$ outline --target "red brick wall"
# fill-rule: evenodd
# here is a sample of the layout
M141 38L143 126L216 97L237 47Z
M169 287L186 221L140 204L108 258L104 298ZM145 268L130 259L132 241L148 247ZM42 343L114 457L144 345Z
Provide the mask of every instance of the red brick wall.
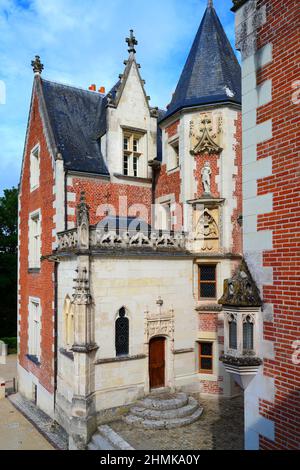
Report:
M178 129L180 122L178 119L176 122L175 122L165 129L165 131L168 135L169 139L170 138L174 136L178 133Z
M213 313L209 313L205 314L200 314L199 317L199 331L212 332L216 332L218 329L218 318L217 314Z
M258 230L273 230L273 250L264 253L263 260L264 266L273 268L274 281L272 286L264 286L263 295L265 302L274 305L274 322L264 324L264 339L275 342L275 360L264 360L264 374L275 378L275 403L261 401L260 406L261 414L275 422L275 444L262 437L260 443L261 449L299 449L300 438L299 434L300 412L300 366L292 363L293 342L300 339L300 218L299 214L300 202L299 142L300 138L300 105L292 103L293 85L299 78L300 43L298 26L300 18L300 5L298 0L260 0L258 5L267 5L267 23L258 31L258 46L261 47L270 42L273 44L273 62L257 73L258 84L268 79L272 79L272 102L260 108L257 117L258 124L272 118L273 124L273 138L265 143L258 145L258 158L272 157L273 163L272 176L258 181L258 195L273 193L273 212L258 216Z
M161 169L156 177L155 196L155 200L163 196L166 196L174 194L175 196L175 201L178 205L178 214L173 214L176 218L176 223L174 227L175 230L182 230L183 222L183 207L181 201L181 178L180 169L177 170L168 174L166 165L162 165Z
M51 156L48 151L36 97L33 104L32 119L29 127L28 142L25 157L20 192L21 210L19 214L20 242L20 274L19 289L20 301L19 305L20 319L20 339L19 360L22 367L31 372L38 378L43 387L53 394L53 340L54 332L53 315L54 287L53 278L54 268L52 263L45 261L41 263L40 273L32 274L28 272L28 227L29 213L41 208L41 250L42 256L52 253L52 231L54 227L53 218L54 214L53 205L53 195L54 175ZM29 296L40 298L42 311L41 332L41 364L39 368L25 357L28 352L28 308ZM40 146L40 187L30 194L30 153L32 149L38 142Z
M128 184L114 184L97 179L77 178L73 178L73 186L68 186L67 191L76 194L76 202L69 202L68 207L76 207L79 202L81 192L85 190L87 203L90 207L90 218L92 225L100 221L103 217L99 216L99 211L97 217L97 208L103 204L108 204L114 207L116 211L116 215L121 215L126 216L128 213L125 207L124 211L119 209L119 197L126 197L129 215L134 216L139 212L139 208L131 207L137 204L146 206L146 211L145 216L141 211L140 215L142 219L148 218L150 224L151 216L152 190L150 186L150 188L135 186ZM68 222L76 222L76 216L68 216Z

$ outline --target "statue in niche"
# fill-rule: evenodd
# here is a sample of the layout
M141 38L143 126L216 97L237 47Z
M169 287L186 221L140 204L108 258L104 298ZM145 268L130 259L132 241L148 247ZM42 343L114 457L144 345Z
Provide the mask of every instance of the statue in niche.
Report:
M202 182L205 194L211 194L211 178L212 172L211 167L209 162L206 162L201 172L202 178Z

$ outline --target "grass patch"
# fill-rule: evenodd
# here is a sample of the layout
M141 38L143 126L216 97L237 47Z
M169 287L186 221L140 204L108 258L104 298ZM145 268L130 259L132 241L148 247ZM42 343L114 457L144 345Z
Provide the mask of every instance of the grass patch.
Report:
M0 338L0 340L4 342L4 343L8 345L8 354L16 354L17 352L17 339L16 337L12 337L8 338L9 337L3 337L5 338Z

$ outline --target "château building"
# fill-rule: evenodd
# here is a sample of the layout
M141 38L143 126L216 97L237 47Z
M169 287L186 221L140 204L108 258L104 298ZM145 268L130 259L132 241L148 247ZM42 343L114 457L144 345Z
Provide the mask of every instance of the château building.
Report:
M92 86L87 90L54 82L41 76L44 68L38 55L33 62L34 79L23 160L19 194L18 374L20 392L62 425L70 437L70 448L85 449L99 424L121 415L127 407L157 388L233 398L257 380L263 380L262 363L268 343L262 343L262 325L269 309L263 311L261 294L243 257L242 126L241 68L210 0L169 106L164 111L151 106L137 59L137 41L132 30L127 38L128 54L123 72L109 92ZM249 250L248 221L246 217L244 243ZM266 248L259 237L254 240L262 249ZM269 375L274 361L271 351ZM244 147L251 138L245 134ZM244 198L251 189L246 184ZM253 387L247 396L252 401Z

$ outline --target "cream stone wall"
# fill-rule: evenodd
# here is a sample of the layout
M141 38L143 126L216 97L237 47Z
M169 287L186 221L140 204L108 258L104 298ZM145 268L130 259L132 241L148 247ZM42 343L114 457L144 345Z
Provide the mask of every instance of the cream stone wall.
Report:
M148 360L149 338L149 319L166 318L167 330L156 329L157 336L161 334L166 337L166 385L172 388L192 386L199 383L199 378L196 372L197 353L196 344L198 323L193 294L193 264L191 259L155 256L126 259L127 258L96 257L92 258L90 267L91 291L94 312L95 340L99 347L95 359L95 377L90 378L94 386L97 411L118 407L131 403L149 392ZM58 349L64 348L62 311L66 295L72 296L73 280L77 266L75 258L61 261L58 271ZM116 362L115 341L115 321L121 306L125 307L130 323L130 341L129 352L130 360ZM73 387L74 367L71 359L58 352L58 404L62 407L65 400L70 403L73 396ZM156 302L159 298L163 300L163 304L160 308ZM188 350L181 354L174 354L174 350ZM174 317L174 332L171 325Z

